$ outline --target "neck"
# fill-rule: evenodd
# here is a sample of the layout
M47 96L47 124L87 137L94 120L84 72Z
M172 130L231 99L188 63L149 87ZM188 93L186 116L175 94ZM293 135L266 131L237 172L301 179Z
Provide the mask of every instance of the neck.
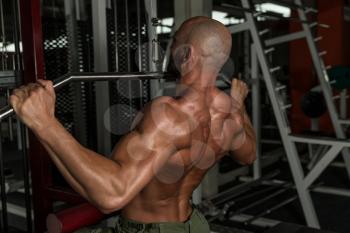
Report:
M208 91L216 87L216 82L217 74L208 72L191 72L187 74L182 76L180 80L179 84L177 87L177 95L180 96L185 96L190 98L193 97L197 98L200 96L204 96L208 94Z
M189 72L189 73L182 76L180 80L180 85L185 86L187 86L198 91L205 91L216 86L217 73L215 72L214 72L192 71L194 72Z

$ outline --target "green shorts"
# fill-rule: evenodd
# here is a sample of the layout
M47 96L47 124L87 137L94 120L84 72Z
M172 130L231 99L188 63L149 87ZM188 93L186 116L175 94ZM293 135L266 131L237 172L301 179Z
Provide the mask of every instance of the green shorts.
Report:
M78 231L75 233L210 233L209 225L207 221L203 215L198 210L194 208L192 213L188 221L184 222L154 223L150 223L146 224L134 221L121 217L118 224L116 225L115 229L110 228L108 229L96 229L92 230L84 229Z

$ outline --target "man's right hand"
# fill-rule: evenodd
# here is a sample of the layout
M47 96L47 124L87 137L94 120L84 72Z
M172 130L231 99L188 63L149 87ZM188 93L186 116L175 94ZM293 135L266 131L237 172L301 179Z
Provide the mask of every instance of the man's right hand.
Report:
M232 82L231 88L232 106L232 115L231 115L236 125L235 130L236 128L236 132L234 134L232 142L232 147L231 147L233 150L241 147L245 141L246 139L246 135L245 122L246 114L244 102L245 98L247 97L248 91L247 85L242 81L237 79L233 79Z
M249 91L247 85L242 81L237 79L233 79L232 81L231 88L231 97L232 97L234 101L235 107L241 109L243 106L244 108L244 101Z

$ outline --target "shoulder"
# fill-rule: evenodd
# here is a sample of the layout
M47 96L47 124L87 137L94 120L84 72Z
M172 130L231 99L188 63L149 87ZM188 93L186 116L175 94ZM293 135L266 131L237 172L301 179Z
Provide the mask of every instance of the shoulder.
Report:
M165 96L161 97L159 97L153 100L145 106L145 110L144 111L145 117L152 117L152 118L155 122L156 123L164 122L169 123L175 123L180 120L185 119L186 119L185 114L181 111L179 106L178 105L176 100L171 97ZM158 121L161 120L163 121Z
M180 111L180 109L177 104L176 100L170 97L160 97L155 99L151 102L146 105L143 112L143 118L137 128L140 132L146 135L157 135L157 137L162 137L174 140L185 139L189 137L190 129L188 119L184 113Z
M219 90L214 90L212 93L212 102L211 107L217 111L220 112L224 113L228 113L231 111L232 107L232 99L228 94L223 91Z

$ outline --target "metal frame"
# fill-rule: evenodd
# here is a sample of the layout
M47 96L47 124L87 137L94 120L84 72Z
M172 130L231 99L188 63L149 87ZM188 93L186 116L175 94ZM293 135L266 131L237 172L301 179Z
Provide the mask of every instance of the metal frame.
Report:
M77 73L75 74L68 74L61 77L55 80L54 87L56 91L64 87L73 82L104 81L131 80L151 80L170 79L174 79L174 77L164 73ZM5 178L3 174L4 173L2 143L0 143L0 171L1 179L0 181L1 197L2 229L1 232L8 233L7 220L7 198L5 190ZM14 110L9 106L0 109L0 123L4 120L10 117L14 114ZM28 232L32 232L31 223L32 219L31 208L30 204L26 205L26 215L28 223ZM24 164L25 170L27 170L27 161L26 146L23 146L23 150ZM21 129L22 133L22 140L24 144L26 141L26 130L22 125ZM26 198L30 198L29 196L29 180L25 181L25 192L27 193ZM0 142L1 140L1 131L0 133ZM40 232L37 229L36 232Z
M344 121L339 119L333 100L332 91L329 83L326 68L321 57L322 53L319 53L315 44L319 39L313 37L310 28L318 24L307 21L306 10L303 6L301 0L294 0L294 5L299 7L297 9L299 21L302 25L302 30L291 34L270 39L263 41L260 37L269 30L258 31L255 15L254 5L251 0L241 0L242 7L246 21L240 25L229 27L232 33L243 32L245 29L250 31L253 43L251 60L253 81L253 106L258 106L259 101L257 97L259 90L257 82L258 71L257 62L259 63L270 99L279 130L293 177L297 191L308 226L319 228L320 226L309 191L310 187L313 183L341 151L343 155L349 175L350 167L349 162L350 158L348 150L350 146L350 142L343 140L346 137L341 125ZM267 54L275 49L267 47L295 40L305 38L311 53L314 66L317 72L321 88L325 97L326 101L336 133L338 139L320 138L291 135L289 124L286 111L291 105L283 102L283 100L279 93L282 88L276 85L274 74L281 67L272 67L267 58ZM296 143L316 144L329 146L330 147L320 160L316 162L308 174L304 174L303 170L296 146ZM254 165L254 179L261 177L260 157L258 152L258 159ZM258 119L260 113L258 109L253 112L253 122L256 130L259 124Z
M312 58L313 63L318 77L329 112L331 119L337 138L343 139L347 138L341 124L339 121L339 115L333 100L332 92L326 67L323 61L320 57L320 53L317 49L315 42L315 38L312 35L309 25L302 25L304 31L306 35L306 39L309 47ZM342 152L348 174L350 178L350 153L348 149L344 149ZM301 20L304 20L308 18L305 13L302 9L298 9L298 14ZM294 0L296 5L302 6L301 0Z
M101 0L99 1L92 1L92 18L93 22L94 52L94 72L108 72L108 57L107 34L106 10L107 4L107 0ZM110 117L108 116L104 120L104 115L105 111L110 107L109 90L109 84L106 82L96 83L96 103L100 103L96 105L97 143L97 151L105 155L109 155L112 148L112 144L110 134L104 126L103 122L106 120L110 121ZM129 56L128 57L128 61L130 61Z
M45 214L51 211L50 200L43 198L40 194L45 192L45 187L51 184L51 174L47 172L48 168L45 163L48 159L46 152L37 139L29 132L29 143L28 149L24 146L27 139L23 134L21 138L22 144L23 160L25 168L24 172L27 218L27 232L33 232L31 216L31 208L33 204L35 232L45 232ZM18 67L19 75L23 75L21 78L22 83L27 83L34 82L38 79L45 79L44 57L42 35L41 12L41 0L17 0L18 5L15 6L20 13L19 19L14 22L16 26L18 21L19 28L18 37L21 36L22 46L23 44L22 67ZM30 196L30 186L29 181L30 177L36 177L36 179L32 179L32 183L33 197ZM31 174L29 172L29 166L30 164ZM41 176L46 173L45 177ZM19 47L15 49L19 51ZM28 152L26 157L26 152Z
M89 82L87 81L93 82L100 81L98 82L106 81L129 80L160 80L167 79L172 80L177 79L170 74L157 72L143 73L97 73L74 73L63 75L62 77L58 78L54 81L54 87L56 91L69 84L72 82ZM13 114L15 110L9 106L0 109L0 121L1 121Z

